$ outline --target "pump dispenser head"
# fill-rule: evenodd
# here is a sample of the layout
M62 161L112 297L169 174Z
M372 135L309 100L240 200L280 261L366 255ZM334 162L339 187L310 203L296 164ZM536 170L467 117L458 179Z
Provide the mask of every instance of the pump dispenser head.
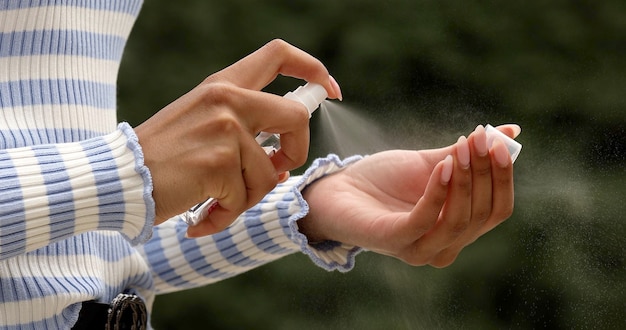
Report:
M309 113L309 118L312 114L328 96L327 92L323 86L319 84L309 82L293 91L291 91L284 95L284 97L293 100L297 101L305 105Z

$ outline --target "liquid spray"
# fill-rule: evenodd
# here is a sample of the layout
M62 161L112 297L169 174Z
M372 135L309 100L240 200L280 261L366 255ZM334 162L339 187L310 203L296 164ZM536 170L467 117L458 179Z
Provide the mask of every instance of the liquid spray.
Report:
M323 86L315 83L308 83L284 95L285 98L300 102L308 109L310 119L312 114L328 96L326 91ZM195 226L211 212L219 204L216 198L208 198L207 200L193 207L182 215L183 220L190 226ZM260 132L255 138L258 144L264 149L267 154L272 154L280 148L280 135L266 132Z

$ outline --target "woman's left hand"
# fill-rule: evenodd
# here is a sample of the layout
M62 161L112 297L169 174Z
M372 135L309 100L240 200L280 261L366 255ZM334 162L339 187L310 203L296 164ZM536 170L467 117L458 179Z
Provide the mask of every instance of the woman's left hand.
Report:
M422 265L429 264L436 267L444 267L452 263L465 247L512 215L514 201L513 180L513 167L506 146L498 139L489 150L484 128L480 125L468 138L462 137L454 144L440 149L413 151L398 150L381 152L364 158L344 170L320 179L305 189L303 193L310 207L309 215L298 222L300 230L312 241L334 240L398 258L411 265ZM520 132L518 125L505 125L497 128L512 138Z

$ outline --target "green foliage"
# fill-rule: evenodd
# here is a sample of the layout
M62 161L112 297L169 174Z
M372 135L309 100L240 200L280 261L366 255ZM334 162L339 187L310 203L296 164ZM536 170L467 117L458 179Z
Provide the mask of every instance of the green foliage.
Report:
M366 253L358 256L356 269L347 274L327 273L314 267L303 255L295 255L205 288L158 297L152 322L160 329L188 329L197 323L213 329L326 329L539 328L610 329L625 327L626 265L624 216L626 133L626 3L622 1L523 1L519 2L399 0L236 1L176 1L147 0L127 47L119 80L119 117L136 125L199 83L203 78L250 53L271 39L282 38L319 58L341 84L346 104L388 132L392 147L417 148L434 147L453 142L458 134L466 134L480 123L518 122L524 129L519 139L524 146L516 167L516 211L512 218L465 250L454 264L446 269L414 268L389 258ZM329 151L317 138L321 127L313 116L311 159ZM297 85L292 79L280 78L266 89L279 95Z

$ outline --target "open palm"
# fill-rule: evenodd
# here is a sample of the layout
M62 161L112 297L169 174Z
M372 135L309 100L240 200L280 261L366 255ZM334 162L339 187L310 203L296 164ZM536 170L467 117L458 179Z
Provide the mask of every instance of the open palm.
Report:
M486 146L485 133L481 126L468 139L462 138L454 144L444 148L418 151L406 150L394 150L381 152L364 158L344 170L317 181L305 190L305 197L311 206L310 216L301 223L301 230L312 240L334 240L362 247L380 253L393 256L413 265L429 264L440 267L450 264L464 247L509 217L513 208L513 177L512 165L505 146L496 142L490 151ZM514 130L506 126L499 128L511 137L515 134Z

